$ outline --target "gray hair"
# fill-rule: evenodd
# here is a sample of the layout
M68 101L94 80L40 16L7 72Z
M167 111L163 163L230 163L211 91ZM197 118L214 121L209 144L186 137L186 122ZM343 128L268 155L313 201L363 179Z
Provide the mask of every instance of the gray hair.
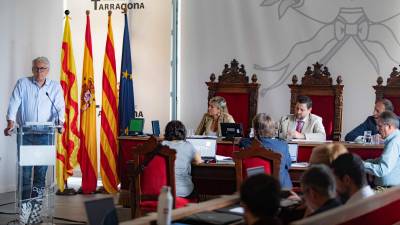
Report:
M38 57L32 60L32 67L35 67L36 63L44 63L49 67L50 67L50 63L47 57L41 56L39 57Z
M376 103L374 104L378 103L382 103L385 107L385 111L394 111L394 108L392 103L389 99L383 98L376 100Z
M275 123L271 117L265 113L259 113L254 117L252 122L255 133L255 134L258 138L265 137L270 137L270 138L275 136L276 126L275 128Z
M330 168L327 166L323 164L318 164L310 167L303 175L301 179L301 184L304 189L308 188L313 190L322 196L330 198L334 198L336 195L336 185L334 176Z
M391 111L385 111L381 113L378 118L385 124L389 124L397 128L399 128L399 119L395 113Z

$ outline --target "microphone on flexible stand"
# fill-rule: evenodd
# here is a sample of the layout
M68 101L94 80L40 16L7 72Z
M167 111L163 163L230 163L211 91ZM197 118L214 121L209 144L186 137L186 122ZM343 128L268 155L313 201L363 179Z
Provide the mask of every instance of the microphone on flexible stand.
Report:
M61 126L59 113L54 103L51 99L47 91L46 94L46 95L52 104L52 108L53 106L56 111L57 115L57 120L56 118L55 124L57 127L58 132L61 133L62 133L62 128Z

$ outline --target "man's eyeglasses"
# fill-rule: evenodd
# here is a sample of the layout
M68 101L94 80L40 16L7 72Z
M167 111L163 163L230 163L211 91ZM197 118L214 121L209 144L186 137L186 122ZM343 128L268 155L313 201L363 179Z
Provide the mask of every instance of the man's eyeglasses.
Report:
M39 68L35 67L32 69L37 72L40 72L45 71L49 68L47 67L37 67Z

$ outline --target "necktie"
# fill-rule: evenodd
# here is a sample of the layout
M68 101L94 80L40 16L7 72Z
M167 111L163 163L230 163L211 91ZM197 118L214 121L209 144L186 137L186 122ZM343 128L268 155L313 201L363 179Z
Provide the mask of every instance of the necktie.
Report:
M297 121L296 130L297 132L301 133L304 123L304 121L299 120Z

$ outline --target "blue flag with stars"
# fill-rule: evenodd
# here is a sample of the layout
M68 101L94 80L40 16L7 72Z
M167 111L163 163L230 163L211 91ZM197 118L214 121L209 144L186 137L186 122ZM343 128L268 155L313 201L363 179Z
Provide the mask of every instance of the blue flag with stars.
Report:
M119 123L120 135L127 134L130 120L134 117L134 99L133 88L132 71L132 67L131 54L129 33L128 26L127 14L125 12L125 21L123 41L122 57L121 68L120 85L119 94L119 104L118 108L119 112Z

